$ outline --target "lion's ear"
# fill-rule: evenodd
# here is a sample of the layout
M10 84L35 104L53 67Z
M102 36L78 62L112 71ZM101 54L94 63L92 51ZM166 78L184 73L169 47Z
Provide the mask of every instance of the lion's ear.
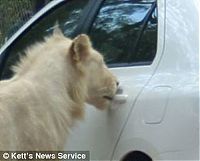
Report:
M91 43L89 37L87 35L83 34L80 35L75 38L74 39L71 46L70 51L71 49L72 59L76 61L81 61L85 59L89 54L89 51L91 47Z

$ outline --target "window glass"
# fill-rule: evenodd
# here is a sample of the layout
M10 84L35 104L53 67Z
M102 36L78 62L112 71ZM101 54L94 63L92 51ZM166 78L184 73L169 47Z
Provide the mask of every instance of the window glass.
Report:
M91 38L93 42L94 47L101 51L104 56L105 60L108 65L127 65L136 64L144 62L152 62L156 52L157 40L157 15L155 11L156 9L153 5L155 6L155 0L105 0L97 16L94 21L89 33Z
M44 36L45 36L51 33L55 27L56 21L59 25L59 26L67 37L72 37L77 26L82 13L84 8L87 4L89 0L74 0L72 1L68 1L60 7L55 10L47 15L45 16L40 20L24 35L10 48L6 54L8 58L5 63L5 65L3 69L1 79L6 79L12 77L13 73L11 70L11 66L15 64L19 59L20 55L23 55L24 53L23 51L30 45L35 43L35 42L43 40Z

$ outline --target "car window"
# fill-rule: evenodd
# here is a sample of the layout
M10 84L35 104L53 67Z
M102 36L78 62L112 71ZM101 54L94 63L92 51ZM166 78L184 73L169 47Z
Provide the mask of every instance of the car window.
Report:
M157 14L155 0L105 0L98 13L91 28L90 29L89 34L92 40L94 47L100 51L101 51L104 56L106 63L111 66L123 66L128 65L147 64L151 64L154 58L156 53L157 43Z
M12 46L7 52L6 54L7 58L4 62L5 64L1 75L1 79L6 79L12 77L13 73L11 69L11 66L15 64L19 60L20 56L24 54L24 52L23 52L29 45L33 44L38 41L42 41L44 37L45 36L51 33L55 27L56 22L62 30L65 35L69 37L73 37L73 35L77 27L79 20L82 16L83 10L86 6L89 0L74 0L72 1L68 1L64 4L53 11L46 15L40 20L33 25L28 32L27 32L18 40Z

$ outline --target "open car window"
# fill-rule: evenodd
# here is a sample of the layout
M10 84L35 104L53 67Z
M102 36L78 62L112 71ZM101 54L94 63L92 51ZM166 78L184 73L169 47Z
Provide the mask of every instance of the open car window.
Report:
M71 0L73 1L68 1L63 4L52 11L51 11L44 16L28 29L28 31L24 34L6 51L3 65L1 73L1 79L7 79L12 77L13 75L13 71L12 73L11 67L17 63L20 57L21 56L25 54L24 51L27 47L39 41L43 41L43 38L51 33L55 27L55 25L57 22L60 28L61 28L63 32L66 36L71 37L73 36L76 29L85 7L86 7L89 0Z

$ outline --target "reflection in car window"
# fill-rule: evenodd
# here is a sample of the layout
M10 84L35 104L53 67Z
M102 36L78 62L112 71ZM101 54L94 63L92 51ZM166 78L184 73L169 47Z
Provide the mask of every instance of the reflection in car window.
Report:
M129 65L134 63L145 62L152 62L156 52L157 40L157 15L154 8L152 13L152 5L155 4L155 0L135 0L137 1L129 0L105 0L91 28L89 33L93 42L93 45L104 54L105 60L107 64L121 64L122 66L125 64Z
M57 22L65 35L69 37L72 37L78 24L78 22L81 16L81 14L83 10L87 4L89 0L74 0L68 2L55 10L44 17L31 28L27 33L10 48L6 54L7 55L9 55L8 59L7 59L3 70L2 73L1 79L6 79L12 77L13 73L10 68L13 65L18 61L20 56L24 54L24 52L23 52L29 45L33 44L38 41L42 41L44 37L45 36L51 33L55 27L55 23Z

